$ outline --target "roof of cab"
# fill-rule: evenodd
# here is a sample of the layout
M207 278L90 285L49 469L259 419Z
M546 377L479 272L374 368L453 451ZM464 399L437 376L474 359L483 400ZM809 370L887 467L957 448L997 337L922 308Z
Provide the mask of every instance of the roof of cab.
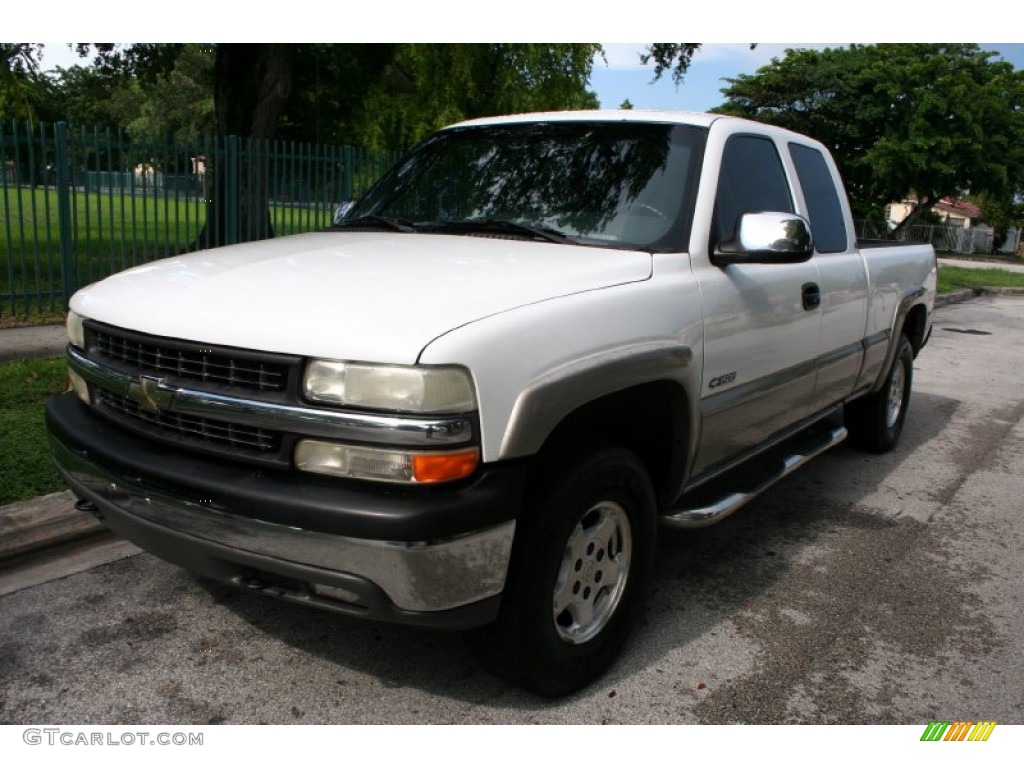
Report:
M456 128L472 126L510 124L532 122L571 122L588 121L611 122L633 122L681 124L708 127L717 120L730 119L720 115L693 112L658 110L583 110L573 111L539 112L480 118L464 121L447 127Z
M472 119L448 126L440 131L466 127L522 124L544 122L625 122L673 124L709 128L717 122L721 126L729 125L730 132L735 131L755 130L758 134L775 136L784 141L796 141L823 149L823 145L811 138L787 129L739 117L707 113L663 110L581 110L528 113Z

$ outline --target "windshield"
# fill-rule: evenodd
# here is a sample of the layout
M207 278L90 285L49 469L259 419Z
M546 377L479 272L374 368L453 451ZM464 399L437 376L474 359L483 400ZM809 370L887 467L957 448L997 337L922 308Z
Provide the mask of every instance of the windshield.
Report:
M694 178L702 153L705 131L694 127L626 122L559 122L482 126L448 130L431 137L395 167L361 200L349 209L340 223L376 217L402 223L417 230L467 232L478 231L477 226L502 226L505 232L543 231L571 242L644 250L682 250L685 246L693 204ZM514 231L508 225L524 225Z

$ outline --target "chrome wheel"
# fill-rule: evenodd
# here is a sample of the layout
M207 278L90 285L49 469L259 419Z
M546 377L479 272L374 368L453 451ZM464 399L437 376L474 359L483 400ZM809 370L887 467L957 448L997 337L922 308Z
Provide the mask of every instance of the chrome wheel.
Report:
M489 670L545 696L563 696L595 680L612 662L635 626L653 563L657 534L657 500L645 467L634 453L617 446L601 446L570 459L567 451L539 466L533 477L534 484L516 529L516 540L497 621L470 634L470 644L476 656Z
M874 452L882 453L893 449L901 436L910 401L913 376L914 353L911 343L905 335L901 335L897 342L896 352L883 384L877 391L846 404L845 411L845 421L852 440L861 447Z
M905 378L905 364L903 360L898 358L893 368L888 393L886 415L886 426L891 429L897 423L903 406Z
M606 501L593 505L579 520L566 543L553 594L553 618L559 637L570 644L585 643L600 633L614 614L622 598L628 577L633 546L631 527L627 513L617 502Z

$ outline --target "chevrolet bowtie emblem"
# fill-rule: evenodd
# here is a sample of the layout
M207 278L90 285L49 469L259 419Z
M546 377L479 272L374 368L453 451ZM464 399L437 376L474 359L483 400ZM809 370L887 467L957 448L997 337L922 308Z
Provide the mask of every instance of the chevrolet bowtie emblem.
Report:
M165 386L161 378L142 376L136 381L131 383L128 388L127 396L138 404L144 410L155 413L171 407L175 396L175 391Z

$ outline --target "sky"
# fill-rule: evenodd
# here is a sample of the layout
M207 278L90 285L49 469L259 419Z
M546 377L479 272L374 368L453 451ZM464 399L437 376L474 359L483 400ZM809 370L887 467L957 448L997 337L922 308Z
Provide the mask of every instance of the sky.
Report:
M658 109L708 111L724 102L720 89L728 85L723 79L754 73L759 67L769 64L773 58L784 58L786 48L815 48L836 47L844 44L804 44L792 43L758 44L752 51L748 43L722 44L705 44L695 55L682 85L677 88L669 72L653 85L653 67L639 64L639 53L644 50L644 44L604 44L607 64L599 59L595 62L590 85L597 94L603 108L617 108L627 97L635 109ZM1018 69L1024 69L1024 44L982 44L983 48L997 52Z
M653 67L640 65L639 56L644 49L645 43L604 43L604 56L595 58L590 85L604 108L616 108L627 98L636 109L657 109L707 111L723 103L724 99L720 90L728 84L723 79L754 73L759 67L769 64L773 58L783 58L786 48L817 48L834 47L843 43L761 43L752 49L749 43L730 43L704 44L696 54L682 85L676 86L669 72L653 84ZM59 66L66 67L83 62L63 43L47 43L41 64L44 71ZM1024 43L983 44L982 47L996 51L1018 69L1024 69Z

